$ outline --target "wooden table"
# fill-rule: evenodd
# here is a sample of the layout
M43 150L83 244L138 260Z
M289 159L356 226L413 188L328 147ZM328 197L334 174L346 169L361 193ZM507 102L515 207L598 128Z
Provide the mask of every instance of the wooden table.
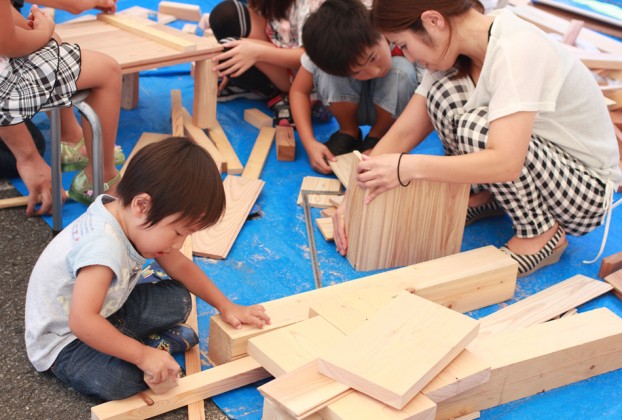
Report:
M214 55L222 50L222 46L218 43L214 37L201 37L141 18L131 17L144 24L147 23L154 28L193 42L198 46L195 51L183 52L138 35L123 30L98 20L93 16L83 20L56 25L56 31L64 41L78 44L83 48L102 52L112 57L120 64L124 78L124 109L130 109L136 106L138 94L138 72L177 64L191 62L195 62L194 93L194 105L193 112L195 124L202 128L207 128L207 116L216 109L209 110L207 96L209 95L208 80L213 81L214 75L211 67L208 63Z

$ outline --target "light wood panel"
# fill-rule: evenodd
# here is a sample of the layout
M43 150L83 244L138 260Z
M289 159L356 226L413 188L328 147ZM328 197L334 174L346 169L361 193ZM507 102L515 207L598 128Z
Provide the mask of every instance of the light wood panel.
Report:
M263 330L245 327L235 329L222 320L219 314L210 318L210 334L209 359L217 365L245 356L248 338L309 318L309 305L340 295L352 293L358 290L381 284L390 293L397 294L401 291L406 290L460 312L465 312L507 300L513 296L516 282L517 263L506 254L494 247L488 246L418 264L389 271L262 303L271 319L271 325L266 325Z
M294 161L295 157L296 143L295 144L294 129L290 126L276 126L276 138L277 160L282 161Z
M259 177L266 161L275 136L275 129L271 127L262 127L260 131L245 167L242 173L242 177L250 179L259 179Z
M301 206L303 204L302 199L302 190L315 191L332 192L339 193L341 190L341 185L338 180L331 178L311 176L305 176L301 185L301 188L297 200L297 204ZM329 195L312 194L307 195L309 206L317 208L324 208L331 207L330 198L335 195Z
M397 409L401 409L459 354L476 336L479 326L478 321L411 293L403 292L340 342L320 356L319 372L381 401Z
M194 233L192 236L194 254L217 259L222 259L226 258L235 240L265 183L261 180L257 179L250 179L237 176L228 175L223 182L227 203L224 216L216 225Z
M224 169L228 174L233 175L241 174L243 171L243 167L235 151L231 145L224 131L216 119L212 128L208 128L208 135L217 147L223 160L223 163L226 168Z
M364 203L366 192L356 184L356 165L353 164L345 200L347 204L345 218L348 241L347 258L356 270L364 271L404 266L460 252L465 222L469 190L469 184L453 184L425 181L412 181L408 187L397 187L383 193L368 204Z

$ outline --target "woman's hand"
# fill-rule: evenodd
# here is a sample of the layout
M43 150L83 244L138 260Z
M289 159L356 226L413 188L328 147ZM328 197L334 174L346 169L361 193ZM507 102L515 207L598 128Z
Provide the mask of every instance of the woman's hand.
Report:
M239 39L222 45L229 50L215 56L213 59L219 63L215 68L221 77L226 76L237 77L244 73L258 61L259 53L261 45L248 39Z
M400 154L387 154L377 156L372 158L362 155L363 160L357 165L357 185L362 188L368 190L364 201L367 205L372 202L374 198L384 192L394 188L400 185L397 172L398 168L398 162L400 158ZM401 167L399 169L403 172L399 175L401 180L404 184L410 180L405 178L405 171L403 171L407 155L402 156L402 157Z
M344 196L344 199L335 212L332 216L333 227L334 231L334 241L336 245L338 251L341 255L345 256L347 252L347 245L348 247L345 221L346 201Z

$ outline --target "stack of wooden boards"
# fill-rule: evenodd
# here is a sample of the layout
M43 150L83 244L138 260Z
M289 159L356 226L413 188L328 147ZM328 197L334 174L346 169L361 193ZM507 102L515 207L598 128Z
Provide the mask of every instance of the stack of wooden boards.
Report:
M263 418L386 419L449 419L468 414L617 369L622 367L622 319L605 308L563 317L584 303L611 290L611 284L577 275L476 321L458 313L487 306L510 298L514 292L517 264L494 247L487 247L264 303L273 323L262 330L246 327L238 331L223 323L219 316L212 317L210 332L210 359L220 366L180 379L179 386L162 395L147 392L154 404L148 405L138 396L93 407L93 418L100 419L150 417L271 375L276 379L261 386L260 391L267 395Z

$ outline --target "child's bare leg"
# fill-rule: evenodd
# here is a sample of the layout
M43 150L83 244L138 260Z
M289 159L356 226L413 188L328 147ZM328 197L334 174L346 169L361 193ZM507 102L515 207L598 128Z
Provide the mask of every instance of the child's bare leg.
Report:
M60 111L61 129L61 138L63 142L69 143L73 145L79 143L83 136L82 128L78 121L73 108L67 108ZM86 153L86 149L80 152Z
M99 118L102 129L104 156L104 180L108 181L115 177L117 170L114 164L114 148L116 140L120 110L121 88L121 70L119 64L112 58L104 54L89 50L82 50L82 63L80 76L77 82L78 89L92 89L86 101L93 109ZM89 162L85 170L88 179L92 182L92 129L85 119L83 130ZM113 195L116 189L113 185L107 192Z
M334 102L329 105L329 109L338 122L340 132L351 136L357 138L359 133L359 129L357 117L357 112L359 105L358 103L350 102Z

